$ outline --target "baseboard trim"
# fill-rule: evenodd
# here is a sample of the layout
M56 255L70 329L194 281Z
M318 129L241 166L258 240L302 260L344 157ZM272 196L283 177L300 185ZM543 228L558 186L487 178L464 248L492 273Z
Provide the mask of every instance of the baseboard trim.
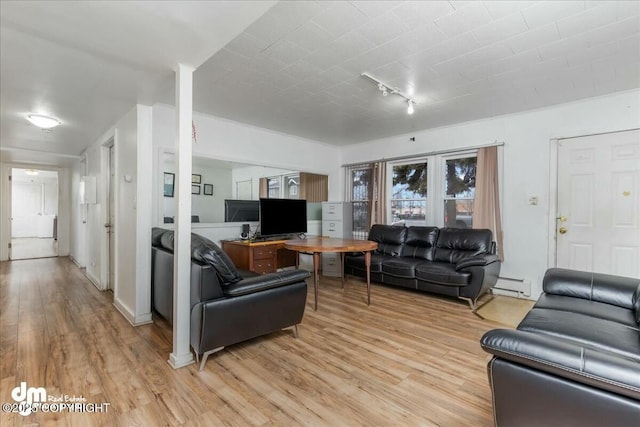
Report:
M113 305L125 318L134 327L152 323L153 322L151 313L147 313L137 316L124 304L118 300L114 298Z
M102 291L103 290L100 283L100 280L87 270L85 270L85 275L89 280L89 281L95 285L97 289Z
M195 360L193 356L192 351L184 354L178 355L171 353L167 361L170 366L174 369L178 369L195 363Z

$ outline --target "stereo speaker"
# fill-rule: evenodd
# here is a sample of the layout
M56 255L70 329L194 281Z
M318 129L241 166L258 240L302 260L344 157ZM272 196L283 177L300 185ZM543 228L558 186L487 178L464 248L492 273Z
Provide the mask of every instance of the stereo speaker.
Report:
M242 227L241 237L244 241L245 240L249 238L250 230L250 224L243 224Z

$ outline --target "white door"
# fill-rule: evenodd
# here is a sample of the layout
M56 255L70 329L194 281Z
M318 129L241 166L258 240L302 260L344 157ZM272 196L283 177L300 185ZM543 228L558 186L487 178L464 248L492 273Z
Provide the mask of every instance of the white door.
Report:
M40 237L41 231L39 226L41 221L42 211L42 188L41 184L37 184L20 182L13 182L12 186L11 217L11 237L14 238Z
M108 277L107 289L113 289L115 282L115 226L115 200L114 196L115 184L115 161L114 146L112 145L109 149L109 170L110 168L108 183L108 222L105 226L107 229L109 239L108 240L109 244Z
M556 228L557 260L558 267L640 278L640 130L629 131L560 140L558 147L558 211Z

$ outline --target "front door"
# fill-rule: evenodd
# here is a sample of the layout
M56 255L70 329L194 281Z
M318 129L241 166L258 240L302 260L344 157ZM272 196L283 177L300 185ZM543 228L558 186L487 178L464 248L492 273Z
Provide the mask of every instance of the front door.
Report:
M640 278L640 130L628 131L559 140L558 148L558 212L556 224L557 267Z

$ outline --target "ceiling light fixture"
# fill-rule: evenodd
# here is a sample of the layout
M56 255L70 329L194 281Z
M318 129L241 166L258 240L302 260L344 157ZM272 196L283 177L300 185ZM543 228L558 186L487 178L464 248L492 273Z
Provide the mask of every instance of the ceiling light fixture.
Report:
M26 119L34 125L42 129L51 129L55 127L60 125L61 123L60 121L52 117L44 115L38 114L33 114L31 113L26 116Z
M411 115L414 113L413 101L410 99L406 101L408 105L407 112L410 116Z
M39 174L39 172L38 170L30 169L25 169L24 172L28 175L35 176Z
M417 104L415 100L398 89L399 88L392 87L384 83L377 78L365 72L360 75L376 83L380 92L386 97L390 94L394 94L399 96L403 98L407 101L407 113L411 115L414 113L414 105Z

